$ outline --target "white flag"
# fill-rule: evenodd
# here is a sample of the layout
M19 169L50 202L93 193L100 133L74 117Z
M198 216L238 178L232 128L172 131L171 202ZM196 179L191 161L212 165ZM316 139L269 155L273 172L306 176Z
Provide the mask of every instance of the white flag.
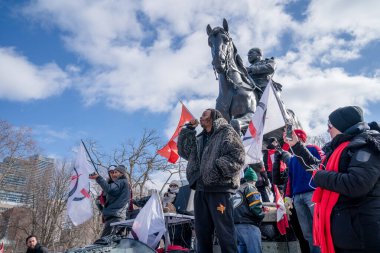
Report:
M164 216L163 212L160 198L157 192L154 191L149 200L140 211L135 219L133 224L131 233L133 238L142 242L146 244L152 248L155 248L166 230Z
M75 226L79 225L86 221L92 217L92 208L90 196L89 194L90 186L89 174L93 173L94 169L88 161L87 158L86 152L82 144L81 144L76 158L73 170L71 174L71 184L70 188L67 208L68 214L72 222Z
M273 84L270 80L257 106L256 110L245 134L243 138L243 144L245 148L246 157L245 160L245 165L255 163L262 161L262 151L263 135L284 126L285 122L284 117L289 118L281 102L274 92Z

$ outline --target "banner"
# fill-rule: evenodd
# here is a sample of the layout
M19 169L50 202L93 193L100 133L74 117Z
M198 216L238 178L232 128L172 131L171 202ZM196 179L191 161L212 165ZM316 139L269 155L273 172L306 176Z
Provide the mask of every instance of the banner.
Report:
M93 214L92 209L91 201L89 193L90 189L90 185L89 174L93 173L94 169L89 162L87 158L86 152L82 144L81 144L79 149L77 155L75 162L74 167L71 174L71 182L68 200L67 209L68 215L75 226L79 225L91 218Z
M243 138L243 144L245 148L246 157L245 162L246 165L249 164L257 163L262 160L262 150L263 138L264 134L268 133L281 127L285 127L285 119L290 119L284 107L275 90L271 81L269 81L257 106L256 110L245 134Z
M154 191L149 200L140 211L135 219L132 227L131 236L133 239L138 240L146 244L152 248L156 248L156 247L160 240L166 230L164 216L161 201L157 191Z
M179 133L185 123L189 122L190 120L194 119L193 115L189 112L187 108L182 104L182 107L181 116L176 129L173 135L167 144L161 149L157 151L158 154L168 159L168 162L175 164L178 159L179 158L177 145L177 141Z

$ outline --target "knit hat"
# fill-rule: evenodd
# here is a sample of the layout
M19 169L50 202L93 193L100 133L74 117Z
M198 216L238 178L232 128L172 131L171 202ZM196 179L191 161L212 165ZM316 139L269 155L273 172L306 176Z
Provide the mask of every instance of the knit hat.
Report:
M332 125L342 133L343 133L348 129L354 125L358 123L363 121L363 111L360 107L356 106L347 106L345 107L341 107L332 112L329 116L329 120Z
M121 174L126 175L127 171L124 165L118 165L115 170L119 171Z
M179 187L183 186L182 185L182 183L178 180L172 180L169 185L173 185L171 184L176 185Z
M301 129L295 129L294 131L295 133L302 142L305 143L307 139L307 135L305 131Z
M248 167L245 172L244 175L244 179L248 181L257 181L258 179L256 172L250 167Z

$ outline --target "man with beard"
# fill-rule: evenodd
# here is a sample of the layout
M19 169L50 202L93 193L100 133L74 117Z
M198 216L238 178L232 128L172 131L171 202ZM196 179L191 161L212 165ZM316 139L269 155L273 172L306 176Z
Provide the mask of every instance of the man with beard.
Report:
M233 205L231 199L233 193L238 189L240 181L240 172L244 164L245 154L243 145L239 135L233 128L222 116L220 112L214 109L206 109L200 118L200 124L204 130L198 135L196 135L195 127L199 124L196 119L190 121L190 126L182 129L179 135L178 142L178 151L179 155L188 161L186 171L187 179L192 189L195 189L194 205L195 225L195 230L197 238L197 252L204 253L208 253L213 252L213 237L214 229L223 253L237 253L236 235L233 217Z
M26 238L26 241L27 249L26 253L48 253L48 249L42 246L38 243L37 238L35 235L31 235Z

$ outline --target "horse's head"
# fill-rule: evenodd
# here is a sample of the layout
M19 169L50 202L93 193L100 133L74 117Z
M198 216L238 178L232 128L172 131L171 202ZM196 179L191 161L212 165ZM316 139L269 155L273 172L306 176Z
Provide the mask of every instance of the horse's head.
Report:
M229 60L230 62L234 49L231 37L229 36L228 29L228 25L227 21L223 18L223 28L219 27L211 28L211 26L207 24L208 43L211 49L212 58L212 64L214 68L218 73L222 73L226 71L228 62Z

